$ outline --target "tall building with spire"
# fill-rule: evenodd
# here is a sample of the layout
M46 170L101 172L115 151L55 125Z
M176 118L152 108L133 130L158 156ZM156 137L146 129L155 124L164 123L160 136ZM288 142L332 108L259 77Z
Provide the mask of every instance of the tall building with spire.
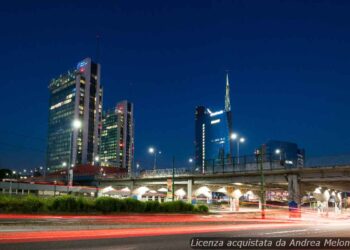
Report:
M213 112L211 109L201 106L196 107L195 114L195 164L197 169L204 173L210 165L223 163L225 159L232 157L233 153L233 143L230 139L230 136L233 131L230 97L229 77L227 73L226 80L225 109Z
M225 111L227 112L231 111L230 95L229 77L228 72L226 75L226 87L225 102Z

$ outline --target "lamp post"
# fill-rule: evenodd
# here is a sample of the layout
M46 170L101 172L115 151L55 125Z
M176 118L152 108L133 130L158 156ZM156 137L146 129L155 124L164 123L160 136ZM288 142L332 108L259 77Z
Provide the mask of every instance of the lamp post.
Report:
M243 137L239 137L238 134L234 133L232 135L231 133L231 138L234 142L235 140L237 144L237 164L239 164L239 149L240 143L244 143L246 139Z
M153 170L156 170L157 167L156 166L157 162L156 164L157 160L157 154L161 154L161 151L157 151L157 149L153 147L149 147L148 152L152 155L154 155L154 163Z
M257 150L256 150L255 154L256 158L256 161L259 166L260 174L260 192L261 210L261 218L264 219L265 219L265 180L263 168L263 153L262 148Z
M54 180L54 198L56 195L56 186L57 182L58 181Z
M73 168L75 165L75 156L73 159L73 143L74 131L78 130L82 127L82 123L80 120L76 119L72 122L71 126L71 130L70 145L70 156L69 163L67 166L67 183L68 187L73 185Z
M94 158L95 162L93 162L97 164L95 165L99 165L99 160L100 160L99 156L97 156Z
M282 160L282 156L281 151L280 149L276 149L275 152L276 155L279 155L280 161Z
M174 191L175 187L175 181L174 183L175 179L175 158L173 155L173 162L172 177L172 201L174 201L175 197L175 189Z

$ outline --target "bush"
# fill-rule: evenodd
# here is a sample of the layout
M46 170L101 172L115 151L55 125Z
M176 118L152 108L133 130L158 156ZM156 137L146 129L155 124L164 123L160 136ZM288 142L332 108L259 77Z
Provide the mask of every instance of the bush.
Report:
M16 196L0 195L0 212L15 212L26 213L51 212L55 213L60 212L76 212L83 213L100 212L105 213L128 212L134 212L138 213L149 212L168 212L172 213L177 212L187 212L208 213L208 208L203 205L198 205L195 207L191 204L186 203L182 201L177 201L160 203L157 201L147 201L145 202L130 198L124 199L119 199L108 197L100 197L96 199L90 198L70 196L71 195L47 198L32 196Z
M42 212L47 210L47 206L46 205L45 200L37 197L32 196L28 196L23 199L21 199L21 202L20 202L22 206L20 211L27 213L31 213Z
M98 199L97 197L95 204L96 210L101 212L106 213L115 212L117 209L117 204L116 199L109 197L99 197Z
M162 203L160 205L162 213L163 212L192 212L194 208L192 204L189 204L182 201L170 201L172 202L168 202Z
M146 201L145 204L146 208L145 206L145 212L160 212L161 208L160 203L157 201Z
M63 196L55 198L54 199L50 207L49 206L49 210L53 211L66 212L78 212L79 210L78 201L77 203L77 198L70 196L66 195L68 196Z
M96 211L95 200L81 197L80 196L77 200L77 205L78 211L83 212L92 212Z
M195 209L196 207L195 212L202 213L208 213L209 210L207 206L203 205L199 205L195 207Z
M124 199L126 205L126 209L125 212L138 212L140 213L145 211L146 209L146 203L132 198L126 198L128 199Z

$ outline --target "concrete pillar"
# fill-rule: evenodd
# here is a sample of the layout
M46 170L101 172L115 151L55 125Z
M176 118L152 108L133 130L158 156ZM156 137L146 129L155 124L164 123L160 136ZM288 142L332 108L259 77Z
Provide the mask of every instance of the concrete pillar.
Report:
M262 210L262 201L260 197L259 200L259 210Z
M301 200L300 187L300 183L297 175L288 175L288 191L289 195L288 200L290 201L294 201L299 204L297 205L300 206Z
M187 202L191 204L192 202L192 187L193 183L192 179L188 179L187 188Z

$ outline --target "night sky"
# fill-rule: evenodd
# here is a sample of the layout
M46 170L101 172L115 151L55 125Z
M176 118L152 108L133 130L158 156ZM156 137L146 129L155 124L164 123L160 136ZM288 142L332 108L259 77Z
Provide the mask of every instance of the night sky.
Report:
M231 100L235 130L248 139L241 149L242 154L252 154L255 147L271 139L285 140L295 142L305 149L308 157L349 153L350 143L348 132L350 125L349 111L350 75L350 1L178 1L85 1L13 1L1 2L0 11L0 62L1 82L0 168L33 168L45 164L49 93L47 88L51 79L76 66L77 62L86 57L96 58L96 34L101 35L99 62L102 66L102 84L104 88L104 109L113 107L119 100L130 99L135 105L135 159L144 168L151 167L151 156L146 152L149 145L157 146L164 153L158 159L162 167L171 167L171 156L175 154L177 167L188 167L188 158L194 154L194 110L197 105L205 105L213 110L224 109L225 73L229 69L231 88Z

